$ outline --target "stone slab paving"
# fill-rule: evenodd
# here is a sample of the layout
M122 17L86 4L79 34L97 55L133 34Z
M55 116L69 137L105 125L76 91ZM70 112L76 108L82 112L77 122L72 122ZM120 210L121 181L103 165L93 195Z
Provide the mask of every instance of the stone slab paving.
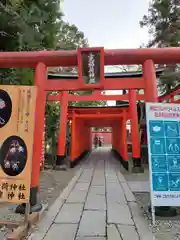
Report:
M85 210L83 213L82 218L80 222L79 229L77 235L82 236L105 236L106 234L106 223L105 225L106 219L106 212L104 211L97 211Z
M87 191L75 190L75 189L70 193L69 197L68 197L66 202L69 203L84 203L86 199L87 195Z
M117 227L120 233L123 240L129 240L131 239L135 240L139 240L139 235L136 230L135 227L136 226L129 226L125 225L127 226L121 225L117 225Z
M130 189L128 184L126 182L122 182L121 185L123 189L125 197L126 197L127 202L135 202L136 200L134 195Z
M53 222L56 223L67 223L71 224L70 223L74 224L76 223L78 224L80 220L80 218L82 214L83 208L83 204L77 203L73 204L69 203L65 203L61 209L61 210L56 217L55 221Z
M141 192L139 193L146 192L150 192L150 186L148 181L143 181L145 182L139 181L134 181L136 182L130 181L128 181L128 184L132 192Z
M129 207L127 206L129 205L123 205L116 203L117 204L113 204L109 203L111 204L107 204L107 210L108 208L107 215L107 220L108 224L112 223L116 224L129 225L134 225L134 222L133 222Z
M79 182L75 185L74 190L76 190L79 191L77 190L84 191L88 191L90 184L90 182L88 183Z
M45 240L53 240L57 239L62 240L60 239L65 240L73 240L75 238L78 225L76 224L53 224L50 229L47 233L46 236L42 239Z
M104 237L90 237L82 236L78 236L77 235L76 240L106 240L106 238Z
M111 225L107 225L107 239L110 240L122 240L122 239L119 233L117 226L114 224L109 224Z
M90 191L89 189L89 194L87 195L100 195L105 196L105 189L106 191L105 186L91 186Z
M154 240L153 236L148 227L139 209L133 194L129 185L120 171L120 164L111 154L107 149L101 147L100 151L95 150L90 156L76 175L56 201L52 207L38 225L36 231L33 232L29 238L29 240L48 240L52 239L73 240L145 240Z
M105 196L101 195L97 195L95 194L89 193L85 204L85 210L102 210L106 211L106 201Z

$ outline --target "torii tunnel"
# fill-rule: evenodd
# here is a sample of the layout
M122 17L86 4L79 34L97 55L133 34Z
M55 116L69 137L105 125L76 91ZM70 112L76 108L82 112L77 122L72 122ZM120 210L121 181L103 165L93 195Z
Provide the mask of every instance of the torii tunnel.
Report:
M142 109L135 105L137 100L144 100L144 94L137 94L135 90L131 90L127 93L122 95L103 95L100 91L96 90L92 95L87 96L76 96L63 92L58 95L48 95L48 101L59 101L61 105L61 115L59 127L59 133L57 157L57 164L61 164L61 158L64 159L65 155L65 144L64 137L66 133L64 125L66 125L67 120L71 120L71 145L69 157L72 165L85 153L92 151L92 135L91 128L95 127L99 128L108 127L112 128L112 148L120 157L125 168L128 169L128 150L127 131L126 124L128 120L131 120L131 129L132 157L134 160L134 167L140 167L141 165L140 142L138 137L139 133L138 125L140 122L141 113ZM119 102L119 106L75 107L68 107L68 101L89 101L98 98L102 100L115 100ZM158 102L166 101L174 103L179 103L179 99L174 99L180 92L179 86L178 86L168 94L158 97ZM156 73L157 77L164 70L159 70Z
M128 159L127 133L126 128L126 123L129 118L130 120L130 113L128 105L125 104L124 106L116 107L95 107L97 108L92 107L88 108L89 107L79 108L69 108L68 113L68 118L72 120L71 137L72 138L71 143L71 147L70 158L72 162L76 160L80 156L87 152L91 151L92 145L92 135L91 128L94 127L102 128L105 127L112 127L112 149L118 152L124 162L127 163ZM138 146L137 145L134 153L138 157L140 157L139 152ZM117 136L120 135L121 137Z
M105 50L101 48L96 48L80 49L73 51L51 51L29 52L0 52L0 68L35 68L35 85L38 91L36 103L36 116L34 136L34 147L32 163L32 174L30 199L31 207L31 211L37 211L41 210L42 206L38 201L37 195L38 191L40 171L40 165L44 127L46 96L46 92L53 91L59 91L63 93L59 97L62 106L61 109L59 138L58 155L60 158L64 156L66 135L66 121L68 116L75 120L72 121L73 127L73 136L79 137L79 145L73 142L71 154L72 160L79 155L83 151L89 148L89 134L84 142L84 137L77 134L84 128L87 133L90 126L103 123L103 125L111 124L113 131L113 146L122 156L127 161L127 143L120 140L126 139L124 127L125 119L130 119L132 136L133 141L132 146L132 150L135 163L139 163L140 154L139 147L138 122L136 100L140 99L146 102L158 102L158 97L156 83L156 77L155 64L171 64L180 63L180 48L165 48L135 49ZM109 112L103 113L101 120L94 116L92 118L93 113L80 114L78 117L76 112L68 115L68 101L79 101L77 95L75 100L69 100L68 91L85 91L87 90L97 91L114 90L129 90L128 94L118 98L114 97L106 100L129 100L129 108L123 107L113 113L114 109L109 109ZM132 65L137 64L142 66L142 77L137 76L132 78L128 77L120 78L116 76L111 77L104 74L104 66L125 65ZM73 67L75 66L78 70L77 79L54 79L48 80L47 67ZM105 100L105 97L92 95L86 97L85 101L98 100ZM140 89L144 89L144 96L139 96L135 92ZM17 213L22 211L22 206L17 209ZM82 125L77 121L85 123Z
M106 127L111 127L112 131L112 149L118 154L126 168L128 167L128 156L127 137L127 133L126 126L127 120L131 120L132 154L134 161L134 166L139 167L141 166L140 159L140 147L138 123L138 117L136 104L136 100L144 100L144 94L137 94L135 90L130 90L127 94L121 95L102 95L100 91L96 90L92 95L85 96L81 96L71 95L67 92L63 92L60 94L55 96L53 95L49 95L48 98L49 101L60 101L61 105L60 121L59 128L58 148L57 155L57 164L60 165L65 156L65 149L66 123L68 119L71 120L71 139L70 160L72 165L74 165L75 161L85 153L91 151L92 145L91 127L95 127L101 128ZM109 100L121 100L121 106L107 107L109 106L99 107L68 107L68 101L90 101L94 99Z

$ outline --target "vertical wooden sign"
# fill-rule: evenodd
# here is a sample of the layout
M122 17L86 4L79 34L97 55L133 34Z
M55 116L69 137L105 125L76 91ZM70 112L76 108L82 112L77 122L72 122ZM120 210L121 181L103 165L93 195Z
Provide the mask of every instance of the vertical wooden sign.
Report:
M78 49L78 65L79 79L84 86L90 86L94 88L98 87L103 86L104 78L104 49L102 48L81 48L83 49Z
M0 151L0 202L19 203L28 203L30 194L31 173L31 169L33 149L34 128L35 118L36 94L36 87L28 86L0 86L0 144L1 142Z

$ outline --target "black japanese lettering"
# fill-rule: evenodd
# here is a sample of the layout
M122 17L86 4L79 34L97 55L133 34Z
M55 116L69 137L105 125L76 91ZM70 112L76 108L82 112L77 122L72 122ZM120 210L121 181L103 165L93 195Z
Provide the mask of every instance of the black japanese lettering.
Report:
M10 189L15 191L17 188L18 187L17 184L11 184L10 187Z
M2 190L1 192L0 190L0 198L2 198L3 194Z
M20 184L19 187L19 191L23 191L26 190L25 185L24 184Z
M6 189L4 190L8 191L8 183L3 183L2 186L2 190Z
M13 192L9 192L8 195L8 199L12 200L14 198L15 194Z
M25 199L25 197L24 193L22 193L20 192L18 196L19 200Z

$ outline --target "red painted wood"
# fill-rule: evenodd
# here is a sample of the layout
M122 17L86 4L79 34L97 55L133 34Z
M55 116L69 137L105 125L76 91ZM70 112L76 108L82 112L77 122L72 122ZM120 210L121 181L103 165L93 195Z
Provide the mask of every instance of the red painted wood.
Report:
M97 101L102 100L106 101L111 100L117 101L115 100L129 100L129 98L128 94L122 95L108 95L96 94L96 90L94 93L95 94L82 96L74 95L70 95L69 93L68 100L69 101ZM49 95L48 97L48 101L60 101L61 95L62 94L57 94L59 95ZM144 94L137 94L137 100L144 100L145 98Z
M65 156L66 140L66 132L67 122L68 106L68 92L64 91L63 92L61 96L61 101L60 116L59 127L58 140L58 144L57 155L60 156Z
M132 151L132 157L135 158L140 158L140 141L139 137L138 120L137 110L136 99L136 91L134 90L130 90L129 95L129 109L130 115L131 129L131 133Z
M143 78L108 78L104 80L104 84L102 87L103 90L114 90L133 89L144 89L145 85L144 80ZM45 90L48 91L61 91L70 90L74 91L83 90L87 90L87 86L86 86L77 80L57 80L59 79L53 80L46 80L45 86ZM93 86L89 85L88 88L93 89L91 90L95 89Z
M36 108L35 119L34 142L33 150L32 167L33 165L32 170L31 187L35 187L39 186L40 165L42 149L43 136L44 130L45 107L45 102L46 98L45 93L43 87L45 80L47 77L47 71L46 67L43 63L39 63L36 68L35 79L35 84L37 87L38 92L37 90Z
M0 64L1 68L25 67L25 68L29 67L35 68L38 62L42 62L48 66L77 66L77 51L50 51L28 52L0 52ZM130 49L122 49L108 50L104 50L104 65L139 64L143 64L143 62L149 59L153 60L155 64L178 63L180 63L180 48L176 47L172 48L152 48Z
M146 102L158 102L158 96L156 82L156 78L154 62L152 60L148 60L144 62L143 67L143 75L145 83L145 92Z

